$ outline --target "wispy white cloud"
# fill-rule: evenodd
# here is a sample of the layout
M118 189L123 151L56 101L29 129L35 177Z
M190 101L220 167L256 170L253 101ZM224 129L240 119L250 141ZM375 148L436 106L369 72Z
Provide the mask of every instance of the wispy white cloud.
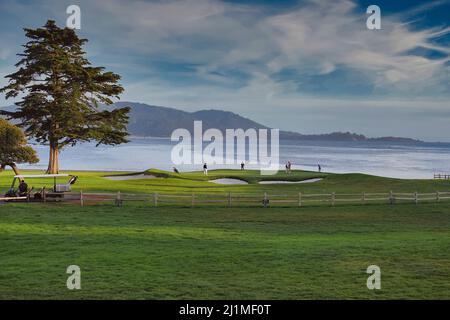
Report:
M391 90L434 86L441 73L449 71L445 64L449 57L437 60L411 55L410 51L419 47L423 47L448 52L448 48L432 44L429 40L449 31L443 30L439 32L435 29L416 31L408 30L408 25L387 16L382 18L382 30L377 31L369 30L364 27L361 12L355 12L355 4L351 1L337 1L330 5L328 1L314 0L308 5L286 14L268 18L268 23L276 32L275 41L281 49L278 56L270 64L272 70L292 67L297 69L300 74L305 71L320 74L326 71L332 72L338 67L345 67L357 70L366 74L367 80L372 82L377 87L387 87Z
M367 30L365 8L361 8L352 0L304 0L288 10L270 10L270 5L250 5L212 0L173 0L161 1L119 0L97 1L79 0L83 16L81 35L90 39L88 53L95 61L123 74L126 91L123 99L195 109L202 107L226 108L263 118L265 113L275 123L282 118L281 110L312 110L304 108L313 106L318 110L328 110L326 106L358 105L362 111L391 106L396 110L420 105L424 107L436 104L433 111L450 107L443 99L448 98L450 78L449 57L450 49L435 40L450 33L450 26L418 28L414 21L416 15L449 1L434 1L407 11L388 15L382 10L382 30ZM10 0L3 0L0 9L6 9L9 16L17 16L18 25L42 25L48 17L63 22L65 18L65 4L55 0L42 1L39 5ZM440 52L441 56L437 58L411 53L419 48ZM0 51L0 59L11 59L11 46ZM352 81L369 89L361 93L351 86ZM179 71L161 69L159 64L171 64L175 70L180 65ZM333 88L342 88L341 91L323 92L326 86ZM378 101L382 97L389 97L380 102L368 104L363 101ZM289 120L293 130L296 121ZM5 36L9 31L3 30L0 34ZM25 39L18 38L15 42L20 43ZM346 79L339 78L343 71Z
M441 83L443 77L449 75L448 56L440 59L432 59L422 56L413 55L409 52L419 47L449 53L448 47L436 44L433 40L450 32L450 27L415 30L398 14L390 16L383 15L382 30L377 31L367 30L365 26L365 16L352 0L327 1L321 0L307 0L287 12L268 14L264 8L233 4L214 0L190 0L155 2L113 0L85 5L97 15L106 13L108 24L93 31L104 36L106 32L114 37L104 38L110 50L132 50L132 54L143 54L149 59L160 59L180 63L198 64L198 76L213 81L225 81L218 74L225 69L237 69L259 79L264 74L267 78L285 69L296 70L298 77L328 74L343 68L352 69L364 74L368 83L373 85L375 90L379 88L400 94L413 91L424 93L428 91L445 90ZM412 10L416 13L431 8L429 4ZM433 6L440 5L436 1Z
M385 87L391 91L436 88L443 75L449 75L448 56L438 59L432 59L422 56L412 55L410 51L420 47L450 54L450 48L434 43L434 39L450 33L450 27L413 30L408 21L402 21L402 14L382 15L382 30L376 31L365 28L365 13L351 0L326 1L322 0L304 0L287 12L271 13L262 6L253 6L223 2L218 0L138 1L111 0L107 1L80 1L84 20L82 33L96 38L91 47L98 55L118 53L122 55L127 52L131 58L139 54L147 60L142 62L151 64L153 60L197 65L197 76L210 80L224 81L219 75L223 69L238 69L252 77L260 78L263 74L269 78L275 73L287 69L296 70L298 76L325 75L344 68L365 74L366 80L376 88ZM9 0L8 11L29 12L24 4ZM415 8L404 14L407 16L446 2L438 1ZM41 10L54 15L57 1L44 2ZM2 49L0 53L0 58L10 53Z

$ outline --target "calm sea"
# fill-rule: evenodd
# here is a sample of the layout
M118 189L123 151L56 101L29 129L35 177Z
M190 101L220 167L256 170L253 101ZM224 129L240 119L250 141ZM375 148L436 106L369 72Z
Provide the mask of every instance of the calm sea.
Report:
M321 165L323 171L338 173L363 173L396 178L412 178L425 179L433 178L433 173L450 173L450 144L430 144L418 146L408 146L385 143L335 142L304 142L282 141L280 147L280 163L284 163L289 160L295 169L317 170L317 164ZM66 148L61 154L60 165L63 170L75 170L142 171L146 169L153 168L172 170L171 153L172 147L176 144L168 139L148 138L133 139L130 143L118 146L103 146L97 147L93 144L83 144L73 147ZM33 145L39 154L41 160L39 164L31 166L22 165L23 168L32 168L45 169L48 158L48 151L46 147L38 145ZM181 171L201 170L201 166L176 166ZM210 169L219 168L209 165Z

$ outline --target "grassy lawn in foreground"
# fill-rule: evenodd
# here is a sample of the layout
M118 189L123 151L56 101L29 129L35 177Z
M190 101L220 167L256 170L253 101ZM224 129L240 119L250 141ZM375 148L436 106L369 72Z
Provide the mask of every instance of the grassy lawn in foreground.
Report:
M242 299L371 298L450 298L450 203L416 205L408 204L394 206L382 205L296 208L153 208L142 205L127 205L122 208L103 205L82 208L68 205L14 204L0 207L0 299L25 298L88 299L93 298L136 299ZM78 264L82 270L82 291L68 291L65 286L67 265ZM382 274L382 290L372 292L366 288L366 268L373 263L380 266Z
M148 204L125 202L125 207L117 208L110 204L81 207L67 204L0 204L0 299L41 298L72 299L110 298L127 299L261 299L368 298L373 299L400 298L450 298L450 200L439 203L347 205L291 208L152 207ZM73 172L81 177L74 190L92 191L153 192L194 192L199 193L222 192L302 192L306 193L331 192L420 192L450 191L450 181L388 179L358 174L320 174L296 170L291 176L281 171L278 176L264 177L257 171L216 170L206 177L199 173L186 173L176 177L171 173L152 170L146 173L166 178L122 181L111 181L104 178L107 172ZM69 291L66 287L66 268L73 263L82 268L82 291ZM382 291L369 291L366 286L366 268L373 264L380 266L382 274ZM301 180L322 176L322 181L309 184L279 185L258 185L260 179ZM212 184L206 180L224 177L248 180L249 185L229 186ZM13 173L2 172L0 176L0 190L7 190Z

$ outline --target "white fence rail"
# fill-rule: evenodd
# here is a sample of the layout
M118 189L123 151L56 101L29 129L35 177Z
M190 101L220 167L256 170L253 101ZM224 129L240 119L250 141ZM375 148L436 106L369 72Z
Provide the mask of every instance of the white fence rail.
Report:
M450 179L450 174L434 174L434 179L442 179L446 180Z
M238 206L279 206L300 207L308 205L318 205L323 204L333 206L339 204L357 204L380 203L389 203L393 205L400 202L404 203L408 202L418 204L421 202L440 202L450 199L450 191L442 191L423 193L413 192L415 193L396 193L392 191L384 193L344 193L340 194L335 192L318 194L298 193L281 194L257 193L212 193L208 194L200 193L182 193L178 194L170 193L153 193L145 194L141 193L135 194L118 192L116 193L83 193L82 191L78 193L67 193L61 198L51 198L45 197L37 201L42 202L67 202L83 206L87 205L105 203L112 203L117 206L121 206L127 202L143 202L155 207L160 206L225 206L229 207ZM24 197L19 198L0 198L0 201L24 201L33 202L37 200Z

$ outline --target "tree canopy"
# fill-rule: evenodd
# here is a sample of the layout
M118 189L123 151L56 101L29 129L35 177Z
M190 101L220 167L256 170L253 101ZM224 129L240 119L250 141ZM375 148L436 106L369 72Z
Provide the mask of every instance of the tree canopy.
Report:
M17 164L24 163L31 163L29 164L37 163L39 160L34 149L30 146L27 145L27 140L22 130L5 120L0 118L0 171L4 170L8 165L14 170L16 174L19 174Z
M120 76L112 72L105 71L103 67L93 67L86 57L83 48L88 39L80 39L73 29L67 28L59 28L54 21L49 20L44 27L35 29L24 29L26 37L30 39L24 46L24 52L18 55L21 59L15 66L19 69L14 73L6 76L9 82L0 92L4 92L7 99L16 98L23 95L22 99L16 103L17 109L11 112L4 111L0 113L8 116L8 119L18 119L20 127L24 128L26 135L35 138L37 142L50 146L49 164L47 173L59 173L59 151L68 145L73 146L80 142L96 141L98 145L102 144L113 145L127 142L127 128L129 108L120 108L109 111L100 106L113 104L112 99L117 98L125 89L118 83Z

